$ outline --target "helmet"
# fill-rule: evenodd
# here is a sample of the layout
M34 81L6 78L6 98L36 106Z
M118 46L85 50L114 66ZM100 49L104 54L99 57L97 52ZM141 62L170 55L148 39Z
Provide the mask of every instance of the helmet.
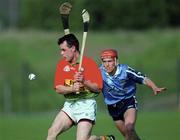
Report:
M105 57L118 58L118 55L116 50L112 49L105 49L107 50L103 50L101 53L101 59L105 58Z

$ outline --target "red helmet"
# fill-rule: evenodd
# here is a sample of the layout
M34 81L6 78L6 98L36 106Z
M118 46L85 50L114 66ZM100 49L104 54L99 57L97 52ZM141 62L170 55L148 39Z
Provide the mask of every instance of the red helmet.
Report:
M105 58L105 57L118 58L118 55L116 50L112 49L105 49L107 50L103 50L101 53L101 59Z

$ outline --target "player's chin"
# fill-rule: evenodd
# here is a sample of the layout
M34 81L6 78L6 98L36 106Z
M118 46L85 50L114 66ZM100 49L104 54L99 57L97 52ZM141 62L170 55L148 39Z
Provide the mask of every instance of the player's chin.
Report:
M112 71L112 69L108 69L107 67L106 71L107 73L111 73Z
M63 57L65 61L69 61L68 62L71 60L66 57Z

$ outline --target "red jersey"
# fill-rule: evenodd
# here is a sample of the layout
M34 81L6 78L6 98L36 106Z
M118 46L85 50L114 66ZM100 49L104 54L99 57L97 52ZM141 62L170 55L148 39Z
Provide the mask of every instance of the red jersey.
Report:
M55 87L58 85L62 85L71 86L73 83L75 73L78 71L79 64L77 63L76 65L72 65L68 62L63 59L61 60L60 60L58 64L57 64L55 76L54 87ZM95 62L95 61L88 57L83 56L82 68L84 69L83 73L85 81L86 80L88 80L92 82L97 84L99 88L102 88L102 78L101 73L99 69L99 68ZM74 100L82 98L91 98L97 95L97 94L93 92L88 90L85 90L79 94L71 93L73 94L67 94L64 96L68 99Z

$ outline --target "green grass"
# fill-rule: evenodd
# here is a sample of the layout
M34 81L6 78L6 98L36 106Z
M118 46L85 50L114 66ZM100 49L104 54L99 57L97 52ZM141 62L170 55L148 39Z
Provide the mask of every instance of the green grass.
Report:
M2 140L44 140L46 139L47 131L53 120L56 114L57 113L52 113L50 114L38 114L31 115L33 114L19 115L11 115L7 116L3 115L0 116L0 133L1 131L0 138ZM142 140L179 140L180 136L179 132L180 128L180 112L176 111L172 112L139 112L139 114L136 127L138 133L142 138ZM97 120L96 125L95 125L93 130L93 134L101 135L102 134L108 134L112 133L116 136L117 140L119 140L123 139L121 135L115 127L111 119L108 115L108 114L98 112ZM58 138L62 140L75 140L76 130L75 126L74 128L73 126L70 130L64 133L60 136Z

